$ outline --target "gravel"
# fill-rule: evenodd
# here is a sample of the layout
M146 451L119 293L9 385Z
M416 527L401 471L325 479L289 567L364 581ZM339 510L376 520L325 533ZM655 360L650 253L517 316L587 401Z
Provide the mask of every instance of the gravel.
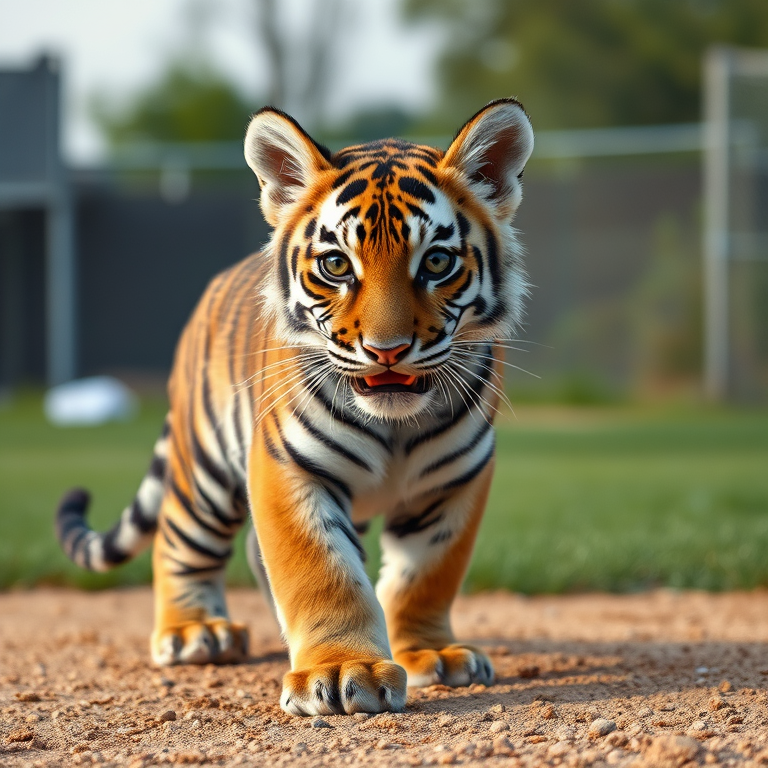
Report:
M497 683L454 689L441 685L410 691L406 713L298 718L283 714L277 702L288 660L269 610L256 591L235 590L230 599L232 615L249 623L253 658L243 666L151 668L146 651L152 616L151 592L145 588L89 593L50 589L0 594L0 765L9 768L73 765L142 768L153 766L387 766L486 765L510 768L605 766L636 768L768 765L768 671L765 660L768 641L768 592L711 595L662 591L622 597L599 595L529 598L506 594L485 594L459 600L454 620L459 636L486 649L497 668ZM708 669L706 685L695 684L701 667Z

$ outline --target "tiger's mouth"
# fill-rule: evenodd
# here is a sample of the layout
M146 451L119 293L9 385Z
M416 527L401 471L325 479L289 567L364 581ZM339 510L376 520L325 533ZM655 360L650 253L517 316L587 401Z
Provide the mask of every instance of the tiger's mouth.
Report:
M394 393L392 392L422 394L428 390L427 377L402 374L389 370L376 375L353 378L352 385L357 393L364 396L368 396L383 393Z

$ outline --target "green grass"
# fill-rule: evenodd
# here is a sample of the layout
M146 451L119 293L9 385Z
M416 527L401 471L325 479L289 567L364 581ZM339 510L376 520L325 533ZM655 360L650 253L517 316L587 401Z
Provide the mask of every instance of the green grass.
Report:
M467 581L468 589L506 588L531 593L600 589L626 591L658 586L712 589L751 588L768 582L768 411L728 411L699 408L667 410L647 407L562 408L527 406L514 418L499 423L496 478ZM0 587L61 582L90 588L146 582L151 578L148 554L108 574L87 574L69 563L59 550L53 532L53 512L63 491L77 484L89 488L93 495L92 524L101 530L109 526L132 497L147 466L165 412L162 402L146 403L136 421L93 428L59 429L44 422L39 397L27 394L0 411ZM229 569L233 583L252 583L240 545ZM369 535L370 571L375 572L378 562L374 535Z

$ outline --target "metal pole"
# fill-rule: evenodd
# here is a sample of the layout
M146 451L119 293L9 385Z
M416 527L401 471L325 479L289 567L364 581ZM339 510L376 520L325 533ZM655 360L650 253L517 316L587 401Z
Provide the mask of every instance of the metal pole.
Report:
M704 65L704 97L705 149L703 155L704 199L704 271L703 301L704 317L704 386L706 397L712 401L722 401L727 398L729 387L729 209L730 135L729 117L731 53L725 48L712 48L706 53Z
M47 314L47 377L50 385L66 382L76 377L76 265L74 247L74 214L66 171L63 165L60 152L60 93L61 81L57 60L48 58L46 75L47 113L47 175L52 180L53 194L47 210L46 304Z

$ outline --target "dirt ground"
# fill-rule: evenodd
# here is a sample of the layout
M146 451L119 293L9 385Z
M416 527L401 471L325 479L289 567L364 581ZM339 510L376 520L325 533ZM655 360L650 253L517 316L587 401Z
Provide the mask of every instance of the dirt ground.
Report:
M116 765L137 768L156 765L347 766L454 765L483 766L598 765L619 766L768 765L768 592L711 595L664 591L628 596L598 595L526 598L503 593L461 598L455 609L455 626L460 637L485 646L496 664L496 684L451 690L440 685L410 692L406 713L308 718L289 717L279 709L278 698L287 658L271 615L257 591L236 590L229 597L233 616L250 623L252 660L241 666L151 668L147 648L152 616L151 591L142 588L89 594L53 589L0 594L0 766Z

